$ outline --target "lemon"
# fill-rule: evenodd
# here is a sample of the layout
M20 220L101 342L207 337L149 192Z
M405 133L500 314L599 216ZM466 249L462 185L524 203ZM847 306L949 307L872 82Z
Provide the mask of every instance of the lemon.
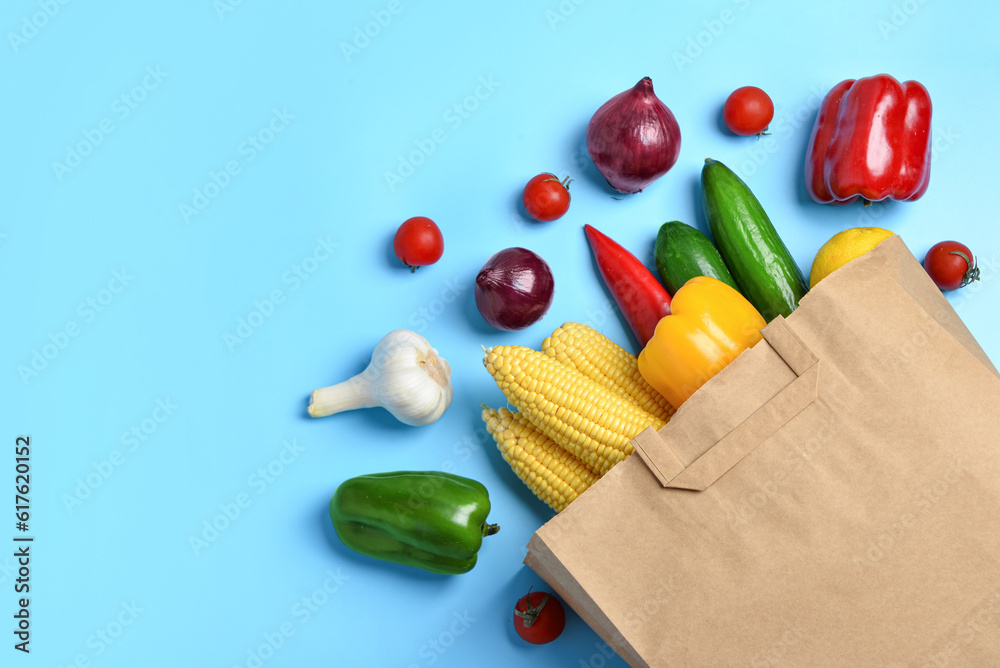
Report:
M834 271L871 250L888 237L893 236L893 232L878 227L862 227L844 230L833 236L819 249L812 266L810 277L810 287L815 287L817 283Z

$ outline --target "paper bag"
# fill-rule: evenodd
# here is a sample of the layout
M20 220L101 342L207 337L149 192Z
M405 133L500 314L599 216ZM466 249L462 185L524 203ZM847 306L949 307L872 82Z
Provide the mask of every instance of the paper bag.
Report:
M764 338L696 392L659 433L649 428L632 441L637 451L532 536L525 561L632 666L881 666L1000 666L1000 378L986 355L898 236L824 279L788 318L774 320L763 330Z

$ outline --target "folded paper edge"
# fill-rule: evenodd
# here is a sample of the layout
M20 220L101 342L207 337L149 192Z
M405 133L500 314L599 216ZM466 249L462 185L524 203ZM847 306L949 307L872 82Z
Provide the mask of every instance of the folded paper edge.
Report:
M818 358L808 346L793 330L785 319L779 316L761 330L766 343L796 376L795 380L761 405L698 458L686 467L678 458L661 434L651 427L646 428L631 440L632 447L662 487L702 492L747 456L758 446L815 400L818 392ZM739 363L738 359L719 373L738 373ZM757 442L747 446L746 431L752 431ZM766 424L761 424L766 415L768 420ZM781 407L777 414L773 413L776 407Z
M819 374L820 364L814 363L799 377L732 430L710 449L671 480L665 487L697 491L704 491L751 454L762 444L814 402L818 396Z
M685 469L683 465L651 425L638 434L631 441L633 448L662 486L666 487L673 478Z
M797 376L801 376L812 366L817 363L818 359L812 351L792 328L786 319L779 315L761 330L761 334L770 346Z
M578 614L589 627L596 633L624 660L633 668L652 668L625 638L610 619L570 572L539 533L544 530L544 526L530 538L527 546L528 552L523 562L554 590L557 595ZM570 590L570 586L563 583L569 583L579 590L579 594ZM541 552L549 555L547 560L540 557Z

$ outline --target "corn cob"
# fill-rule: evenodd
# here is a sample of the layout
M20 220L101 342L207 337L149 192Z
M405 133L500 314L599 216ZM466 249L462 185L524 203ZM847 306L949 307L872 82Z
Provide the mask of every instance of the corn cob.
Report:
M504 408L494 409L483 406L482 417L489 432L494 438L503 457L517 475L537 497L557 512L561 511L600 477L579 460L542 433L522 415Z
M572 367L542 353L522 346L496 346L485 351L484 364L510 402L539 430L601 475L634 452L630 440L649 425L659 430L665 423L637 406L629 400L588 378Z
M665 422L669 420L675 410L673 406L644 380L638 370L637 358L608 338L586 325L569 322L554 331L542 344L542 351L547 355L572 366L589 378L628 397L641 408Z

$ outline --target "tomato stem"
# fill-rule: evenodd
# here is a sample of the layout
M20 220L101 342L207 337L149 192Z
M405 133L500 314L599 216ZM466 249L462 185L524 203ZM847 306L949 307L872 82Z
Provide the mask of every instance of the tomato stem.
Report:
M980 271L974 259L970 259L964 252L958 251L951 251L950 254L957 255L966 261L967 265L967 269L963 274L961 288L977 280L980 280Z
M561 184L568 192L569 185L573 180L570 176L565 177L565 179L560 182L557 177L553 177L545 179L544 182L557 182Z
M526 610L522 611L515 609L515 614L523 619L523 626L527 628L531 627L540 615L542 610L550 597L550 594L546 593L540 603L536 606L532 606L530 598L531 588L529 587L528 593L525 598Z

